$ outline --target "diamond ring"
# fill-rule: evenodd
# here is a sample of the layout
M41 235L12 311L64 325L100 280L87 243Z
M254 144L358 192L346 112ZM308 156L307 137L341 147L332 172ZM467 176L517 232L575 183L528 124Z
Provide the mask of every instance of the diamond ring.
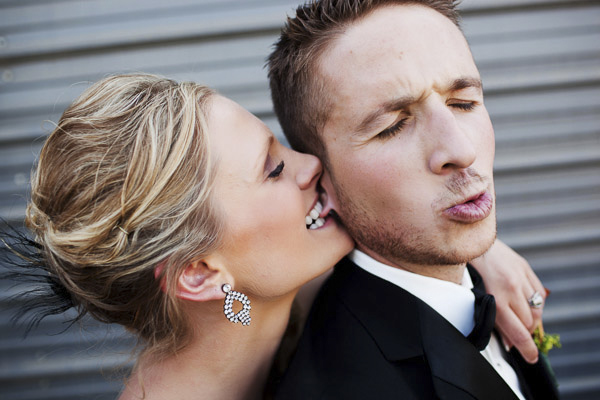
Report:
M537 291L536 291L529 297L528 302L529 306L533 308L541 308L543 304L544 300L541 294Z

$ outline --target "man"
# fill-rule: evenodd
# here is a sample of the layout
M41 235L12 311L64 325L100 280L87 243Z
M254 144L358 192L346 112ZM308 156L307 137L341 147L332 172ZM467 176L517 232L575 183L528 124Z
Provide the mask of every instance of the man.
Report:
M453 1L432 0L410 1L387 1L331 0L307 4L298 8L296 18L290 19L268 63L274 107L290 144L298 150L317 154L327 168L323 183L334 196L328 199L356 242L356 250L338 264L316 300L296 353L276 395L282 399L355 399L378 398L523 399L558 398L542 359L532 366L524 362L515 351L508 355L492 330L495 310L492 298L483 296L479 274L465 264L486 252L496 238L495 197L493 178L494 132L484 104L480 77L465 39L458 26L458 17Z

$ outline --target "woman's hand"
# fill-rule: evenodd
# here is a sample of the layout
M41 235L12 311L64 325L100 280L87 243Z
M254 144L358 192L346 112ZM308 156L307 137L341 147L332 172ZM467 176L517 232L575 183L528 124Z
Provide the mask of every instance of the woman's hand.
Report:
M531 334L541 322L543 305L539 308L534 308L529 305L528 300L537 290L545 300L547 294L545 289L531 268L528 262L500 240L496 240L490 249L471 263L483 277L487 291L495 297L497 308L496 325L506 346L510 347L515 346L527 362L534 363L538 360L538 350L532 338Z

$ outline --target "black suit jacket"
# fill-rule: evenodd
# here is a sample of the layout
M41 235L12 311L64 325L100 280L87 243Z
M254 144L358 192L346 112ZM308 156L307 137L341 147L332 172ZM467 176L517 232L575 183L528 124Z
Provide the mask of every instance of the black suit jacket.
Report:
M317 296L295 354L288 369L278 384L275 398L283 400L303 399L464 399L499 400L516 399L515 395L493 368L464 336L446 320L422 301L404 290L363 270L345 257L338 265ZM536 379L522 388L529 399L549 399L558 398L555 387L541 364L524 376L518 372L523 379ZM529 388L535 389L531 394Z

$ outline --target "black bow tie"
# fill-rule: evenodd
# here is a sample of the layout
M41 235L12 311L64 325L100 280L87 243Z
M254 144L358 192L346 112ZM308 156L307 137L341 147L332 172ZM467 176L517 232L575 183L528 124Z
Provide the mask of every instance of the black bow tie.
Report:
M486 293L485 287L482 279L478 272L468 264L468 269L474 286L472 290L475 295L475 307L474 311L475 321L475 325L472 331L466 338L480 351L485 349L489 342L494 328L496 312L495 300L493 296Z

